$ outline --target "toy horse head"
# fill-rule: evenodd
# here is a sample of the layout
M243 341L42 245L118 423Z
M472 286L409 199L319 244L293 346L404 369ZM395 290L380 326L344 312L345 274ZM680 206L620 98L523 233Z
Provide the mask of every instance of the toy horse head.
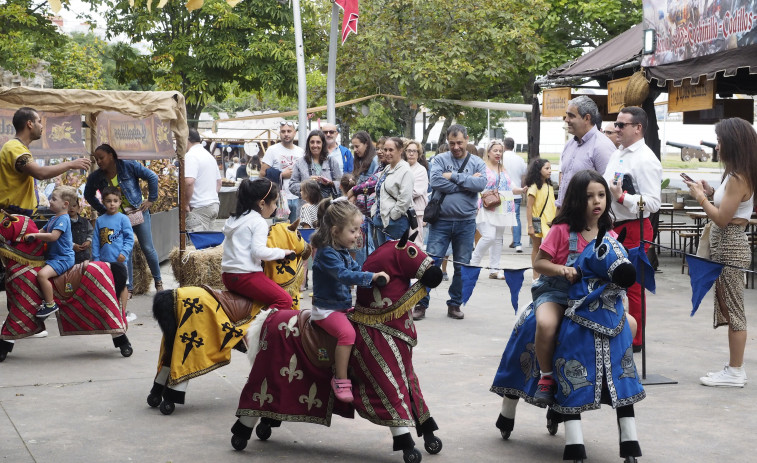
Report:
M623 237L613 238L601 228L589 251L585 250L575 265L582 272L582 278L597 279L612 283L623 288L628 288L636 282L636 273L635 268L628 258L627 252L620 242Z
M417 246L409 240L407 231L400 240L386 242L369 255L362 268L365 271L375 272L384 271L391 277L387 285L382 287L362 288L357 288L357 298L355 319L362 322L371 323L377 323L398 318L413 308L416 303L427 294L426 287L436 287L441 283L443 275L441 269L433 265L433 260ZM419 279L414 285L410 286L410 279Z
M267 246L283 249L289 249L294 251L294 256L288 256L284 259L273 261L267 261L263 263L263 269L265 274L290 294L295 301L294 309L299 308L299 300L300 288L305 276L305 271L304 267L311 253L311 248L302 237L297 228L299 220L291 224L279 223L272 225L269 229L267 241Z
M35 223L28 216L11 214L3 212L2 219L0 222L0 254L13 261L29 265L39 266L44 264L43 258L45 246L44 242L38 241L28 242L24 241L24 236L30 233L37 233L38 229Z

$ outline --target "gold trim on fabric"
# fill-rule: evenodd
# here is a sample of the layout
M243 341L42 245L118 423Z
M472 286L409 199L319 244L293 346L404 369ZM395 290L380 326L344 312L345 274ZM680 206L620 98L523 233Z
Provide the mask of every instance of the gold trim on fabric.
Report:
M355 311L350 314L350 319L358 323L369 325L384 323L400 317L411 310L427 293L424 285L419 280L404 293L402 297L389 307L385 309L373 309L356 303Z

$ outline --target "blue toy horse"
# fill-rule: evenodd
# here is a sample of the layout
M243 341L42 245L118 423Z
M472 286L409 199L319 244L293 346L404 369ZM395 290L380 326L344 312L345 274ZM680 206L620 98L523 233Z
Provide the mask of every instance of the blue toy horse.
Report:
M580 415L583 411L597 409L604 403L616 408L620 438L620 456L627 463L634 462L642 454L637 440L633 404L646 396L634 363L632 347L633 334L622 301L626 289L636 281L636 271L619 241L600 230L596 239L585 248L574 264L582 278L569 289L569 304L557 336L553 367L558 383L556 401L547 412L548 430L554 436L560 421L565 423L565 445L563 459L582 463L586 456L581 428ZM534 347L536 324L533 302L518 314L512 334L504 352L491 391L503 397L503 407L496 424L504 439L508 439L514 427L515 408L519 397L532 404L540 375Z

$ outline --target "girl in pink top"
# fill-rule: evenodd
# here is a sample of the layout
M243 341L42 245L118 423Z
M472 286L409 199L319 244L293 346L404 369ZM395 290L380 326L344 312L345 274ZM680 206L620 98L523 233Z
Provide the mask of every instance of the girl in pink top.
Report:
M588 244L597 237L599 229L612 230L613 220L607 199L612 197L608 186L602 175L592 170L585 170L577 173L570 181L561 208L541 246L535 259L534 268L542 276L532 286L533 305L536 311L535 351L541 370L541 377L534 397L537 403L549 405L553 403L556 386L552 370L556 335L568 304L568 291L570 286L580 278L579 272L572 264ZM635 333L635 322L629 317L631 328ZM616 236L612 231L610 236Z

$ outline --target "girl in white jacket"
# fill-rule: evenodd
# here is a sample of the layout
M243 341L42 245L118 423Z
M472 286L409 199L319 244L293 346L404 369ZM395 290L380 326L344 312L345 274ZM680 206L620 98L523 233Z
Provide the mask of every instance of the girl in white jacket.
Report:
M282 288L263 273L262 262L294 258L294 251L267 247L268 225L265 220L274 214L279 193L277 185L265 178L259 178L252 180L246 179L241 182L237 194L237 209L226 222L223 231L225 236L222 263L222 280L227 289L248 298L265 303L271 308L286 310L292 307L292 297Z

